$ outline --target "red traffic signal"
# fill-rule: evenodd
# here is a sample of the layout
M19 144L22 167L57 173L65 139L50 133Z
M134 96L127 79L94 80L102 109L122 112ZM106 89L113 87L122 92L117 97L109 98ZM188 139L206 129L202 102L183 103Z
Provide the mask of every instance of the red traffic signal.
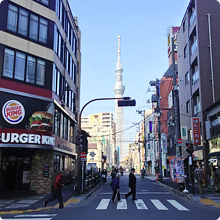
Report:
M191 143L186 143L187 148L186 151L191 155L192 155L193 151L194 153L193 144Z

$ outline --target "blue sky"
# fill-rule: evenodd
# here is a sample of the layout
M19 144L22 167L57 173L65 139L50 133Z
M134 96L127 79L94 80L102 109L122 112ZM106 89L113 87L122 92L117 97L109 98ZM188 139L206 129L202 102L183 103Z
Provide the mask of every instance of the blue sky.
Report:
M151 104L146 104L151 95L148 91L150 81L156 78L161 78L168 68L167 45L167 30L172 26L180 26L183 17L190 0L135 0L69 0L69 2L73 15L78 17L78 21L81 32L81 50L82 56L81 75L81 108L88 101L95 98L111 97L115 97L113 88L115 83L115 72L117 60L117 35L121 35L121 59L123 71L123 83L126 87L124 95L136 99L136 107L128 107L124 108L124 127L125 129L140 121L142 117L136 113L137 109L142 110L151 108ZM84 116L101 112L110 112L114 113L114 101L98 101L88 105L83 112ZM136 128L126 131L126 142L132 141L135 137Z

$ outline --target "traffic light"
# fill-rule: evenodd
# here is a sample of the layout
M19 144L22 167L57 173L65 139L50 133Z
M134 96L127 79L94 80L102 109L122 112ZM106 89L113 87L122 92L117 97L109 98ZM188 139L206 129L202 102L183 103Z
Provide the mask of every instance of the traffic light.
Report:
M81 148L83 150L81 151L87 153L88 151L88 142L86 133L82 132L84 133L80 133L76 135L76 139L75 144Z
M191 143L186 143L187 148L186 151L191 155L192 155L193 151L194 153L193 144Z
M131 99L127 100L118 100L118 107L129 106L135 106L136 104L136 100L134 99Z

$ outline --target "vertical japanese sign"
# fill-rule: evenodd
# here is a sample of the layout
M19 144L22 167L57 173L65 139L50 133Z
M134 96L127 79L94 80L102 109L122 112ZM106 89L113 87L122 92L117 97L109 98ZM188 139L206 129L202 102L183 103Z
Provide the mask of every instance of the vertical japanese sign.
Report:
M152 121L149 121L149 132L152 133Z
M193 144L197 145L201 145L201 141L200 126L200 119L198 118L192 118L192 132L193 140Z

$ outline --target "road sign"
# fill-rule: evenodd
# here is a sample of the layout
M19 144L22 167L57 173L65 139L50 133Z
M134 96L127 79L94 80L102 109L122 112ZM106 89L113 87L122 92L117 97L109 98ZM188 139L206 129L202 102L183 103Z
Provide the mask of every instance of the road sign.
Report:
M90 155L92 158L95 157L96 154L92 151L90 154Z
M81 161L87 160L86 159L86 153L85 152L81 152L80 159L81 157Z
M181 143L183 142L181 138L179 138L178 140L177 138L177 143L179 144L183 144Z

